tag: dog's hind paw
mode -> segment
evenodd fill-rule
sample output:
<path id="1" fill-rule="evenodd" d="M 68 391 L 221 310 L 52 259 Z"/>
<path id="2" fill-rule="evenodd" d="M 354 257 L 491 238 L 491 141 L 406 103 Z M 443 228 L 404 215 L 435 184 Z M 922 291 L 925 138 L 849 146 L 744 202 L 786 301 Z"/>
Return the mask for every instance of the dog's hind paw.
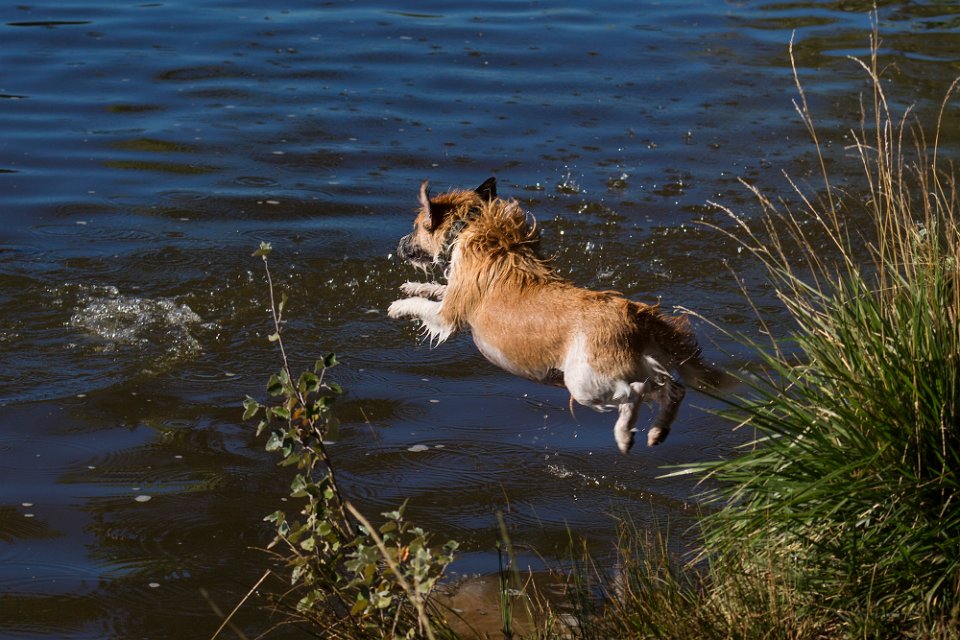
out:
<path id="1" fill-rule="evenodd" d="M 628 454 L 634 443 L 634 429 L 630 429 L 624 433 L 619 430 L 615 432 L 615 437 L 619 451 L 623 454 Z"/>
<path id="2" fill-rule="evenodd" d="M 669 433 L 669 428 L 663 428 L 656 426 L 649 428 L 647 442 L 648 447 L 653 447 L 665 441 Z"/>

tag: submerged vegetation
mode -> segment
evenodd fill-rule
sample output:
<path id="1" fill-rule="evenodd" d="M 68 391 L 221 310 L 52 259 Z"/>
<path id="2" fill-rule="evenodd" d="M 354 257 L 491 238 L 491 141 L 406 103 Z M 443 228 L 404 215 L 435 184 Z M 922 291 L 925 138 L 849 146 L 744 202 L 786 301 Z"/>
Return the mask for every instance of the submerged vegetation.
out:
<path id="1" fill-rule="evenodd" d="M 872 97 L 853 136 L 855 155 L 864 172 L 863 191 L 833 186 L 801 85 L 798 109 L 820 158 L 823 185 L 816 195 L 795 187 L 793 207 L 753 189 L 763 215 L 747 219 L 724 207 L 734 224 L 722 229 L 765 265 L 769 278 L 795 325 L 788 338 L 771 338 L 769 345 L 752 342 L 765 373 L 744 380 L 746 389 L 724 413 L 756 437 L 736 456 L 679 470 L 713 480 L 715 511 L 700 519 L 701 553 L 686 565 L 670 555 L 664 535 L 623 524 L 615 571 L 602 570 L 585 554 L 576 557 L 574 574 L 565 576 L 570 602 L 560 607 L 533 593 L 525 601 L 532 636 L 592 638 L 796 638 L 875 637 L 960 638 L 960 211 L 953 168 L 938 157 L 940 120 L 931 140 L 910 116 L 891 113 L 878 65 L 875 40 L 870 61 L 858 61 L 871 81 Z M 279 511 L 268 518 L 277 529 L 273 547 L 289 572 L 293 616 L 311 623 L 322 637 L 452 637 L 446 616 L 433 597 L 456 544 L 433 548 L 428 535 L 404 520 L 402 507 L 373 527 L 341 496 L 324 443 L 337 423 L 329 408 L 340 390 L 324 376 L 336 360 L 330 356 L 295 381 L 283 354 L 283 368 L 267 385 L 280 404 L 268 407 L 248 397 L 245 417 L 258 417 L 269 448 L 297 470 L 290 495 L 302 505 L 299 519 Z M 523 582 L 502 569 L 502 635 L 515 638 L 510 601 Z M 282 301 L 274 308 L 275 340 L 280 348 Z M 940 112 L 942 121 L 958 82 L 950 86 Z"/>

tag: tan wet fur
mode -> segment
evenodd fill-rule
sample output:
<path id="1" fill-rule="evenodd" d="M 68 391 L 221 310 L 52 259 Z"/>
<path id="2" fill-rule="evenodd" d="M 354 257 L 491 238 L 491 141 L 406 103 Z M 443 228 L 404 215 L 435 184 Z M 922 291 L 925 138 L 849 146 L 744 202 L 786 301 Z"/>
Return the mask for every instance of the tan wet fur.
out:
<path id="1" fill-rule="evenodd" d="M 390 318 L 411 317 L 419 319 L 428 338 L 437 345 L 447 339 L 454 331 L 469 328 L 479 349 L 487 359 L 513 374 L 544 383 L 566 386 L 575 401 L 600 411 L 615 409 L 620 413 L 614 429 L 617 445 L 624 454 L 632 447 L 638 409 L 643 402 L 656 402 L 660 409 L 648 433 L 648 446 L 664 441 L 686 390 L 669 372 L 676 370 L 689 383 L 704 387 L 726 383 L 727 376 L 702 362 L 699 348 L 685 316 L 665 315 L 658 306 L 629 301 L 617 292 L 582 289 L 558 274 L 550 261 L 541 256 L 537 225 L 515 200 L 498 198 L 493 177 L 474 190 L 452 190 L 430 198 L 427 183 L 422 183 L 413 231 L 399 242 L 398 256 L 426 270 L 432 265 L 443 266 L 448 283 L 407 283 L 401 288 L 408 297 L 395 301 L 389 308 Z"/>

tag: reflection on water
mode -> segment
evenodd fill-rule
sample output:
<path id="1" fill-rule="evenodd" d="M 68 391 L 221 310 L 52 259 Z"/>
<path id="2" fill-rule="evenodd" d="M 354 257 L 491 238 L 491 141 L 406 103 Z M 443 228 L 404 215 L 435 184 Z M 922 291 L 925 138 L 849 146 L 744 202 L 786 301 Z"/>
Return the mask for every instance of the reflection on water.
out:
<path id="1" fill-rule="evenodd" d="M 814 157 L 793 110 L 787 44 L 795 30 L 795 57 L 839 181 L 853 181 L 842 167 L 866 78 L 847 55 L 866 55 L 872 3 L 695 1 L 659 4 L 612 0 L 580 7 L 501 0 L 478 8 L 438 4 L 427 13 L 400 12 L 363 0 L 326 6 L 294 0 L 282 10 L 218 2 L 118 3 L 67 1 L 0 6 L 0 377 L 0 627 L 7 636 L 32 638 L 183 637 L 210 634 L 220 623 L 211 606 L 229 611 L 263 572 L 269 533 L 261 518 L 282 505 L 289 479 L 239 419 L 244 394 L 263 396 L 263 382 L 276 367 L 260 263 L 249 255 L 263 239 L 274 243 L 273 269 L 279 288 L 291 294 L 285 332 L 296 369 L 333 349 L 344 363 L 335 373 L 348 392 L 338 411 L 344 427 L 332 450 L 348 494 L 370 515 L 411 499 L 407 514 L 442 539 L 461 540 L 458 575 L 495 571 L 496 512 L 503 512 L 522 561 L 535 567 L 565 549 L 570 529 L 602 556 L 615 540 L 615 514 L 627 514 L 637 523 L 670 522 L 676 532 L 700 509 L 690 479 L 661 477 L 668 465 L 729 454 L 743 436 L 709 413 L 719 403 L 691 393 L 667 444 L 620 457 L 611 441 L 608 418 L 581 409 L 571 418 L 563 391 L 511 378 L 480 358 L 467 335 L 430 350 L 407 323 L 388 322 L 383 311 L 413 272 L 390 255 L 409 226 L 420 179 L 441 187 L 475 185 L 491 174 L 536 217 L 561 271 L 579 283 L 695 310 L 733 332 L 756 333 L 752 310 L 731 271 L 757 292 L 761 310 L 778 313 L 758 271 L 728 238 L 706 226 L 729 224 L 708 200 L 752 211 L 739 179 L 782 190 L 781 169 L 815 185 Z M 886 3 L 879 8 L 882 65 L 892 67 L 891 86 L 928 123 L 960 65 L 960 8 L 936 2 Z M 735 365 L 749 356 L 703 322 L 698 328 L 711 359 Z M 236 620 L 252 636 L 279 620 L 251 605 Z M 960 129 L 947 126 L 940 152 L 956 158 Z"/>

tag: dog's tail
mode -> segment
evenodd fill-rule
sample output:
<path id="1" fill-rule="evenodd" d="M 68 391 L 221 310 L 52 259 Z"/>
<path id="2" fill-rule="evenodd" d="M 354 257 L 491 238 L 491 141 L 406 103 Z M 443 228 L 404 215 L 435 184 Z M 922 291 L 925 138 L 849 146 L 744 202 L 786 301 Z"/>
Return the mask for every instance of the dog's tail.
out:
<path id="1" fill-rule="evenodd" d="M 720 392 L 732 389 L 741 382 L 736 376 L 704 362 L 699 355 L 680 363 L 677 367 L 683 382 L 689 386 L 700 391 L 713 392 Z"/>
<path id="2" fill-rule="evenodd" d="M 638 309 L 638 313 L 641 317 L 645 316 L 655 320 L 647 323 L 647 329 L 652 332 L 657 343 L 669 353 L 675 362 L 683 382 L 689 386 L 700 391 L 714 391 L 718 392 L 728 390 L 738 385 L 740 381 L 733 375 L 703 361 L 702 353 L 692 329 L 687 314 L 672 315 L 661 312 L 658 306 L 649 306 L 635 303 Z"/>

